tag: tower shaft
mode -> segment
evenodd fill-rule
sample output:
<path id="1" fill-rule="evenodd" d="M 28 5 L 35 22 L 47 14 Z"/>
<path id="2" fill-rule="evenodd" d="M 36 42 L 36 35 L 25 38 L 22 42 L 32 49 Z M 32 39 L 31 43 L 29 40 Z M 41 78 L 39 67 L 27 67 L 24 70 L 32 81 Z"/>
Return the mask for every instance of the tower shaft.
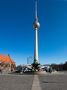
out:
<path id="1" fill-rule="evenodd" d="M 34 42 L 34 63 L 38 63 L 38 30 L 36 28 L 35 33 L 34 39 L 35 37 Z"/>

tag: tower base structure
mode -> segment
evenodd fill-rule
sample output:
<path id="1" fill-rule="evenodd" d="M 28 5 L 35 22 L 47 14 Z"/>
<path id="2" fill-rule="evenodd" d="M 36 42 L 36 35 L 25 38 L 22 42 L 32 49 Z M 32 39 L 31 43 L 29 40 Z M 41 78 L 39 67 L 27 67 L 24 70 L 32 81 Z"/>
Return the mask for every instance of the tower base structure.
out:
<path id="1" fill-rule="evenodd" d="M 35 71 L 40 71 L 40 63 L 36 62 L 32 63 L 32 71 L 37 72 Z"/>

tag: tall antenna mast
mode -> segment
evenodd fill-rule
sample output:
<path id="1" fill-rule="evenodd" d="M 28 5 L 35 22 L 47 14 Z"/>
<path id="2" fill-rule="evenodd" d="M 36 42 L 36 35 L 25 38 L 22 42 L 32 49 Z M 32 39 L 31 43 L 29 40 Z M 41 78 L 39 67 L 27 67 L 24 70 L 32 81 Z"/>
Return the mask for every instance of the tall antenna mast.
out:
<path id="1" fill-rule="evenodd" d="M 33 25 L 34 29 L 39 29 L 40 25 L 39 20 L 38 22 L 38 18 L 37 11 L 38 13 L 37 6 L 37 1 L 39 0 L 35 0 L 35 20 Z"/>
<path id="2" fill-rule="evenodd" d="M 38 32 L 40 25 L 39 21 L 38 21 L 37 8 L 37 0 L 35 0 L 35 19 L 33 24 L 34 32 L 34 61 L 32 65 L 33 65 L 34 70 L 36 70 L 37 69 L 39 64 L 38 63 Z"/>
<path id="3" fill-rule="evenodd" d="M 35 19 L 37 19 L 37 0 L 35 0 Z"/>

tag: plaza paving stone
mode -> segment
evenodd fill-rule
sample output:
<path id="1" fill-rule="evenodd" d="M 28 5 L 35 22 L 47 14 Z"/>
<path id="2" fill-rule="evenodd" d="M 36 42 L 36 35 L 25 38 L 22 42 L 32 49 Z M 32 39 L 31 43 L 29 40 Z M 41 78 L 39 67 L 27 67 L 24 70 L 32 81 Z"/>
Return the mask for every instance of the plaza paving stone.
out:
<path id="1" fill-rule="evenodd" d="M 10 74 L 3 75 L 5 74 L 1 75 L 0 73 L 0 90 L 32 90 L 32 87 L 34 79 L 34 75 L 14 75 L 16 74 L 12 75 L 11 74 L 9 75 Z M 35 79 L 35 83 L 37 81 L 39 81 L 40 88 L 43 90 L 67 90 L 67 71 L 66 73 L 62 72 L 64 73 L 52 74 L 47 74 L 41 75 L 37 75 L 37 78 L 40 80 Z M 35 90 L 35 87 L 34 88 Z"/>
<path id="2" fill-rule="evenodd" d="M 39 79 L 41 88 L 43 90 L 67 90 L 67 74 L 58 74 L 54 75 L 52 74 L 49 74 L 45 75 L 39 75 Z"/>
<path id="3" fill-rule="evenodd" d="M 33 81 L 33 75 L 0 75 L 0 90 L 31 90 Z"/>

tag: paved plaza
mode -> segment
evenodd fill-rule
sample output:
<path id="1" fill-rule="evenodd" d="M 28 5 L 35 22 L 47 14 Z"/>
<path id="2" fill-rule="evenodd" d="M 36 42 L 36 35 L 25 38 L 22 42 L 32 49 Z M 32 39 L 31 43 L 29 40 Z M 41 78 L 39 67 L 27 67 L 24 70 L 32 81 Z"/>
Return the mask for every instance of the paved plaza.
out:
<path id="1" fill-rule="evenodd" d="M 40 82 L 40 86 L 42 89 L 43 90 L 67 90 L 67 74 L 55 74 L 57 75 L 53 74 L 55 75 L 40 75 L 39 78 Z"/>
<path id="2" fill-rule="evenodd" d="M 67 73 L 52 74 L 47 73 L 49 74 L 37 75 L 11 75 L 13 74 L 7 75 L 9 74 L 5 75 L 3 74 L 2 76 L 0 73 L 0 90 L 67 90 Z"/>
<path id="3" fill-rule="evenodd" d="M 0 75 L 0 90 L 31 90 L 34 76 L 32 75 Z"/>

